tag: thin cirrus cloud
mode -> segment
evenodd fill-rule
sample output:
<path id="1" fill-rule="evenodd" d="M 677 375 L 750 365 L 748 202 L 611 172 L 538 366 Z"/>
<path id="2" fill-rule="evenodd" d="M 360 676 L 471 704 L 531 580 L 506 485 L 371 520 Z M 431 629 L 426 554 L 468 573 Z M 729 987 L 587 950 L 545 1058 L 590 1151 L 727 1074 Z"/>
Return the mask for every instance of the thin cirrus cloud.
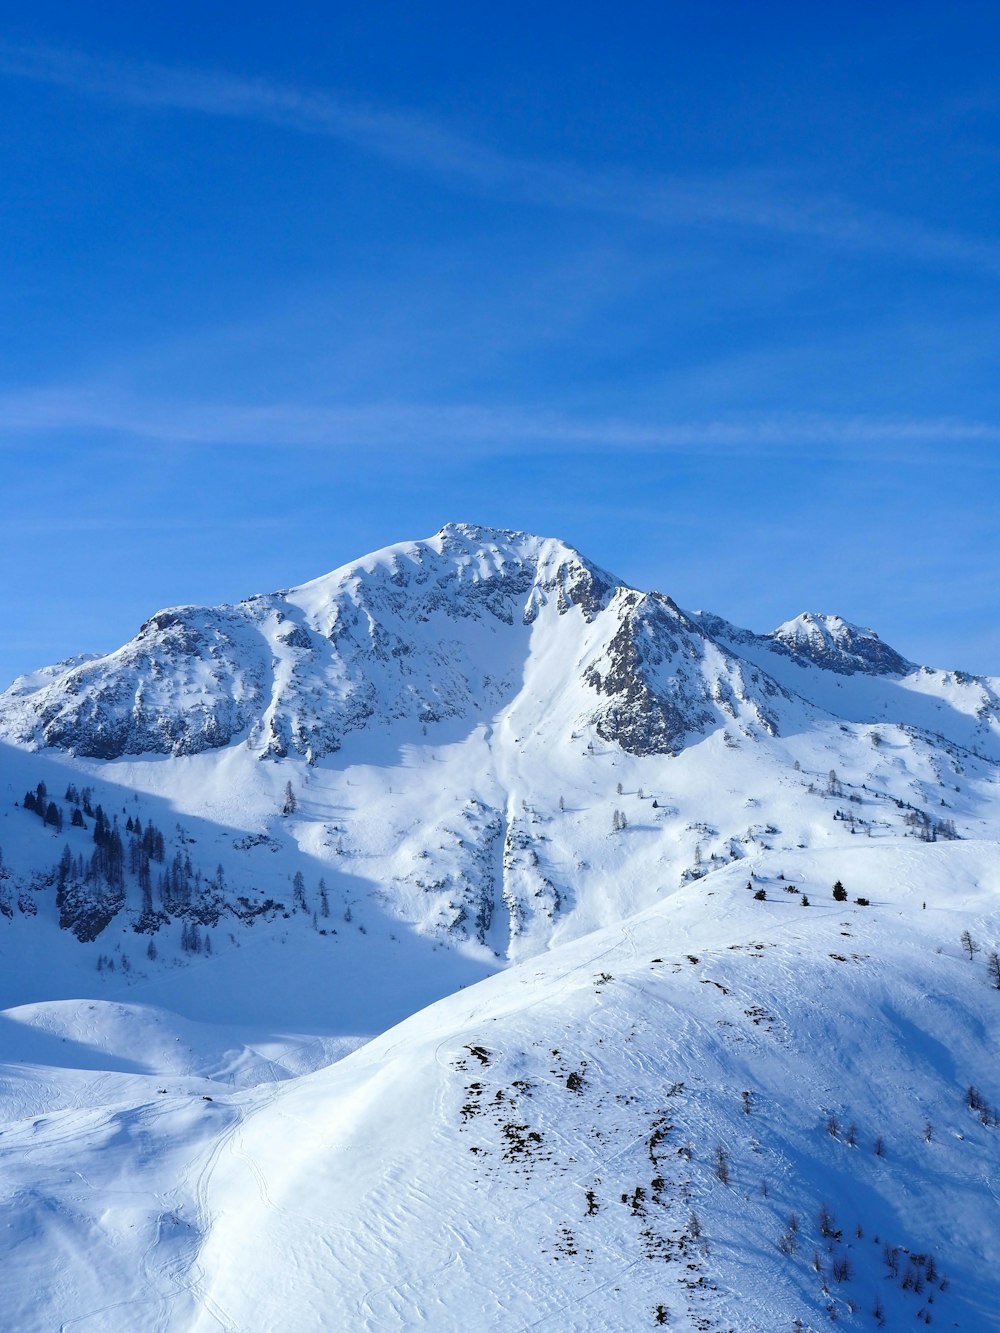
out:
<path id="1" fill-rule="evenodd" d="M 0 396 L 0 441 L 13 445 L 30 435 L 86 432 L 91 437 L 125 437 L 160 445 L 328 448 L 370 446 L 428 453 L 456 448 L 485 455 L 513 454 L 526 450 L 554 453 L 608 449 L 639 453 L 667 452 L 722 455 L 809 450 L 819 455 L 934 461 L 941 448 L 969 450 L 966 461 L 989 464 L 1000 438 L 1000 427 L 989 422 L 955 417 L 888 417 L 859 414 L 786 413 L 736 415 L 704 420 L 638 421 L 620 418 L 586 419 L 547 409 L 523 409 L 470 403 L 341 405 L 170 403 L 117 392 L 55 389 Z"/>
<path id="2" fill-rule="evenodd" d="M 219 72 L 182 69 L 152 63 L 103 60 L 78 52 L 0 43 L 0 76 L 57 86 L 79 94 L 150 109 L 171 110 L 250 121 L 336 140 L 392 163 L 436 177 L 453 188 L 543 207 L 599 213 L 668 226 L 731 226 L 826 242 L 840 247 L 891 254 L 898 259 L 972 268 L 1000 276 L 1000 247 L 990 242 L 857 205 L 837 196 L 793 198 L 759 178 L 743 174 L 710 179 L 640 177 L 628 170 L 592 170 L 505 154 L 422 115 L 354 103 L 321 91 L 305 91 Z"/>

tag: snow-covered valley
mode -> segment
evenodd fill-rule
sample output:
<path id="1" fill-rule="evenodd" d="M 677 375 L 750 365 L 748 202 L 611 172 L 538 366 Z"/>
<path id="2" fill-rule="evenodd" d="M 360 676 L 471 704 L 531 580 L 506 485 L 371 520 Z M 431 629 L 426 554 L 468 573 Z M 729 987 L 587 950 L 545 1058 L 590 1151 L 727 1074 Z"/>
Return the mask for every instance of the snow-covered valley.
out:
<path id="1" fill-rule="evenodd" d="M 8 1326 L 18 1329 L 744 1329 L 992 1327 L 997 1299 L 1000 1080 L 994 1070 L 1000 994 L 990 968 L 1000 937 L 1000 681 L 912 665 L 870 632 L 830 616 L 803 615 L 762 636 L 627 587 L 558 541 L 456 525 L 427 540 L 388 548 L 302 587 L 222 608 L 181 608 L 155 614 L 128 646 L 21 677 L 0 699 L 0 1160 Z"/>

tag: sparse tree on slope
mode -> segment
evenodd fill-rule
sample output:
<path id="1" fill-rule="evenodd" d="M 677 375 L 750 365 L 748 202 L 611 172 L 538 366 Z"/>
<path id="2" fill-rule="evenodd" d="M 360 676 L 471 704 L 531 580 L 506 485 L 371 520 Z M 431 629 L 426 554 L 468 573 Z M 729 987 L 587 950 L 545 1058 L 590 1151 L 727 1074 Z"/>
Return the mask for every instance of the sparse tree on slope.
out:
<path id="1" fill-rule="evenodd" d="M 305 887 L 304 878 L 301 870 L 297 870 L 293 878 L 293 903 L 295 908 L 307 911 L 308 907 L 305 894 Z"/>

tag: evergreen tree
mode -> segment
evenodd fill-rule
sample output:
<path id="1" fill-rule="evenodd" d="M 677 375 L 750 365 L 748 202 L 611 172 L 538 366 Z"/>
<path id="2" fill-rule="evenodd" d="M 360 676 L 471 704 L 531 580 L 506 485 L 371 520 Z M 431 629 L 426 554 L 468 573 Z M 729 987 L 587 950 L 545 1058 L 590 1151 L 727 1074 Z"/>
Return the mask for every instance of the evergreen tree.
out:
<path id="1" fill-rule="evenodd" d="M 305 889 L 304 878 L 301 870 L 297 870 L 293 878 L 293 905 L 296 910 L 300 909 L 304 911 L 308 910 L 305 894 Z"/>
<path id="2" fill-rule="evenodd" d="M 143 857 L 140 864 L 139 877 L 139 885 L 142 896 L 142 916 L 152 916 L 154 910 L 153 905 L 151 876 L 148 858 Z"/>
<path id="3" fill-rule="evenodd" d="M 69 846 L 65 845 L 58 864 L 57 871 L 57 885 L 59 889 L 63 889 L 72 871 L 73 865 L 73 859 Z"/>

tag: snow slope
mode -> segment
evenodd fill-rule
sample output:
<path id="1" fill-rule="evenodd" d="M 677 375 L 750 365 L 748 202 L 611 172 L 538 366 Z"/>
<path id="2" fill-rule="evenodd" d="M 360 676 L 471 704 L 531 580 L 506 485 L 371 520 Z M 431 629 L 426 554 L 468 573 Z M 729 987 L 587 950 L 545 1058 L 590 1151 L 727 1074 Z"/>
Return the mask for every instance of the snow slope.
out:
<path id="1" fill-rule="evenodd" d="M 873 1328 L 879 1307 L 889 1328 L 990 1328 L 996 1297 L 997 1128 L 966 1104 L 970 1084 L 994 1107 L 1000 1090 L 988 1053 L 1000 1002 L 979 960 L 969 963 L 958 946 L 960 924 L 996 933 L 997 861 L 985 875 L 982 844 L 914 844 L 908 849 L 849 846 L 798 853 L 783 872 L 811 897 L 808 909 L 760 858 L 753 883 L 766 889 L 763 903 L 747 891 L 743 866 L 721 868 L 655 907 L 436 1003 L 324 1070 L 242 1092 L 171 1083 L 164 1094 L 7 1124 L 0 1139 L 9 1239 L 16 1257 L 15 1328 L 57 1328 L 70 1312 L 83 1328 L 634 1329 L 656 1326 L 661 1306 L 675 1329 L 772 1330 L 802 1326 Z M 829 886 L 837 874 L 872 905 L 834 904 Z"/>

